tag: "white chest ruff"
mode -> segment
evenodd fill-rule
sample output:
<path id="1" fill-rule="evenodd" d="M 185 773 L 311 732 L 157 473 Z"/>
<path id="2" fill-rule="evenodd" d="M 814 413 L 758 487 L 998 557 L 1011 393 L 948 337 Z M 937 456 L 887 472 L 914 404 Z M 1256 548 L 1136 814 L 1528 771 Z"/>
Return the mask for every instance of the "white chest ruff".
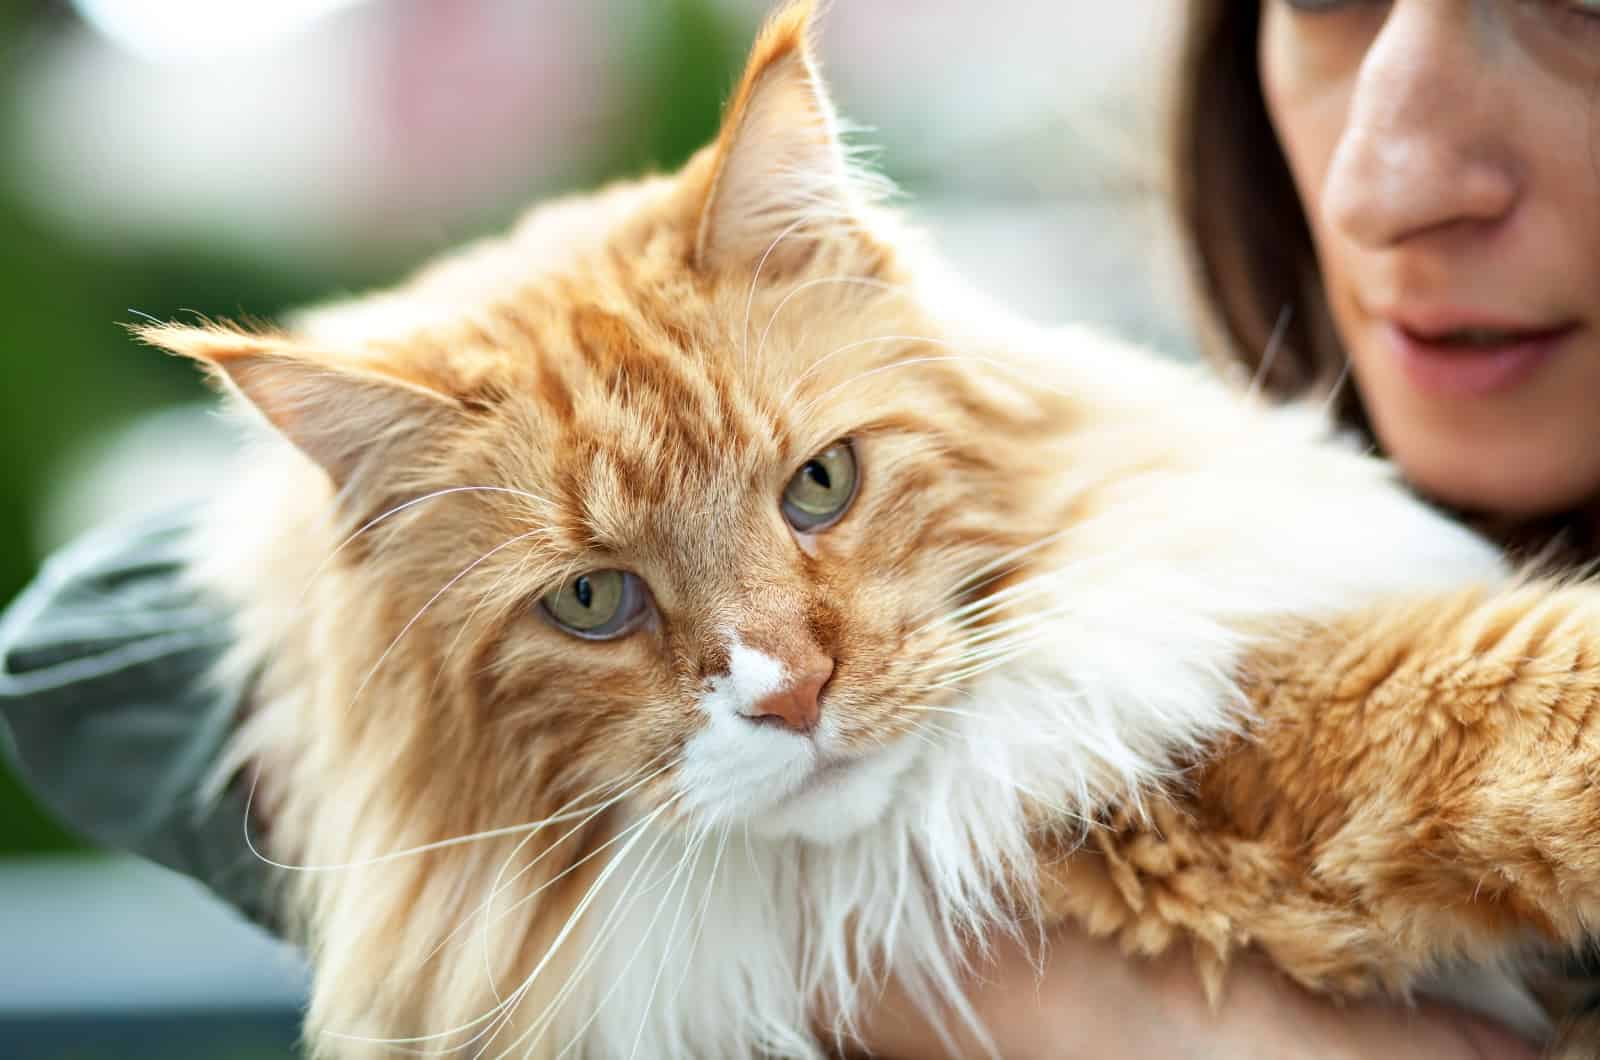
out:
<path id="1" fill-rule="evenodd" d="M 834 843 L 766 838 L 733 823 L 693 841 L 677 830 L 638 834 L 587 925 L 582 945 L 593 948 L 594 966 L 583 976 L 582 997 L 561 1014 L 558 1042 L 582 1038 L 584 1056 L 746 1057 L 755 1045 L 772 1056 L 820 1057 L 812 1020 L 823 1011 L 848 1023 L 864 990 L 857 969 L 891 969 L 930 997 L 959 998 L 958 940 L 965 930 L 997 928 L 1008 914 L 997 899 L 1001 878 L 1027 871 L 1031 863 L 1016 786 L 971 768 L 966 755 L 929 751 L 919 755 L 900 776 L 895 799 L 876 823 Z"/>

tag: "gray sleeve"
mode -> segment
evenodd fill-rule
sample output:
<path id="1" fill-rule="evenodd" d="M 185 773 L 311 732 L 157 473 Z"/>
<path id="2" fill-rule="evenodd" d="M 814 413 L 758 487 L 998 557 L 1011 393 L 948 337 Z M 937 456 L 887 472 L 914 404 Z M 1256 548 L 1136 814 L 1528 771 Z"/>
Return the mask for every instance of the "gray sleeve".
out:
<path id="1" fill-rule="evenodd" d="M 229 644 L 230 616 L 224 607 L 195 593 L 183 580 L 183 542 L 196 514 L 188 507 L 94 532 L 51 557 L 33 582 L 0 617 L 0 745 L 32 792 L 70 828 L 100 844 L 134 852 L 202 881 L 258 923 L 273 926 L 265 900 L 267 867 L 250 853 L 244 838 L 244 796 L 236 783 L 211 803 L 201 803 L 199 789 L 236 719 L 241 690 L 218 686 L 212 671 Z"/>

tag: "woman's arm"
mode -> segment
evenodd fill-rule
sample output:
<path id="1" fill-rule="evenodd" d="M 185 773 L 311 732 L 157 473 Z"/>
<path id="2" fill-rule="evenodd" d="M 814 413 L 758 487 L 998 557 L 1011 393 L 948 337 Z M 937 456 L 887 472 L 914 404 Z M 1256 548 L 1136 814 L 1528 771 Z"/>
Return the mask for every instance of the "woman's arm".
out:
<path id="1" fill-rule="evenodd" d="M 1174 953 L 1150 961 L 1123 956 L 1111 942 L 1093 939 L 1070 925 L 1053 937 L 1043 970 L 1015 940 L 1001 939 L 970 994 L 1006 1060 L 1174 1060 L 1346 1060 L 1406 1057 L 1410 1060 L 1534 1060 L 1534 1050 L 1505 1031 L 1463 1013 L 1434 1004 L 1411 1007 L 1372 1001 L 1341 1005 L 1306 992 L 1257 958 L 1243 961 L 1232 972 L 1225 1001 L 1215 1009 L 1208 1004 L 1191 962 Z M 865 1024 L 866 1055 L 906 1060 L 951 1056 L 909 999 L 891 989 L 868 1015 Z M 983 1057 L 977 1043 L 965 1038 L 956 1057 Z"/>
<path id="2" fill-rule="evenodd" d="M 100 527 L 53 555 L 27 589 L 0 612 L 0 760 L 9 760 L 37 798 L 69 828 L 103 846 L 129 850 L 200 880 L 259 923 L 271 927 L 273 913 L 266 899 L 267 869 L 244 845 L 242 793 L 230 789 L 215 800 L 201 801 L 201 787 L 235 722 L 242 691 L 217 680 L 217 665 L 231 644 L 231 614 L 221 603 L 202 597 L 186 577 L 188 539 L 198 512 L 187 505 Z"/>

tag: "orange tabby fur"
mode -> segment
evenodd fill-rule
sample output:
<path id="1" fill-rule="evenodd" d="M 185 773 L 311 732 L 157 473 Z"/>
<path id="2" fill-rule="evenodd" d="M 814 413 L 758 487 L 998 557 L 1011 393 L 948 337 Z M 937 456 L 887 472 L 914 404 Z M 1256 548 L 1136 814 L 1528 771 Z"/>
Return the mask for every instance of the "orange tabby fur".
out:
<path id="1" fill-rule="evenodd" d="M 167 325 L 142 330 L 148 340 L 198 360 L 274 429 L 195 542 L 197 580 L 240 613 L 236 670 L 257 674 L 251 706 L 217 782 L 254 769 L 292 932 L 309 947 L 315 972 L 307 1029 L 316 1055 L 385 1055 L 393 1045 L 491 1054 L 680 1056 L 819 1055 L 812 1028 L 828 1012 L 843 1037 L 875 970 L 909 977 L 929 1006 L 956 987 L 961 941 L 1032 912 L 1077 917 L 1145 952 L 1197 937 L 1214 978 L 1237 947 L 1259 944 L 1304 982 L 1340 992 L 1406 988 L 1433 955 L 1493 956 L 1524 927 L 1574 938 L 1597 873 L 1581 848 L 1584 659 L 1564 678 L 1473 647 L 1534 641 L 1551 661 L 1586 628 L 1587 589 L 1405 602 L 1347 616 L 1353 603 L 1504 578 L 1494 550 L 1401 494 L 1388 468 L 1327 444 L 1320 419 L 1245 404 L 1210 379 L 1088 333 L 1031 330 L 955 288 L 848 166 L 807 43 L 809 5 L 782 10 L 760 37 L 717 140 L 679 172 L 541 206 L 506 237 L 472 246 L 388 292 L 310 312 L 281 332 Z M 855 772 L 816 787 L 811 746 L 739 729 L 761 752 L 692 754 L 727 688 L 821 652 L 835 666 L 822 711 L 827 753 Z M 539 617 L 540 598 L 586 570 L 636 571 L 648 584 L 655 612 L 638 632 L 605 644 L 574 639 Z M 862 482 L 850 513 L 822 533 L 790 533 L 775 502 L 798 467 L 841 437 L 857 445 Z M 1130 803 L 1220 740 L 1185 799 L 1119 818 L 1063 863 L 1069 819 Z M 688 909 L 693 935 L 629 920 L 630 899 L 656 888 Z M 1307 532 L 1339 546 L 1319 568 Z M 1550 800 L 1539 769 L 1556 770 L 1564 800 Z"/>
<path id="2" fill-rule="evenodd" d="M 1256 946 L 1307 987 L 1350 996 L 1410 992 L 1421 975 L 1449 961 L 1495 962 L 1541 946 L 1572 950 L 1587 943 L 1600 908 L 1600 849 L 1592 840 L 1592 823 L 1600 819 L 1600 654 L 1600 587 L 1535 584 L 1490 593 L 1475 591 L 1385 604 L 1281 639 L 1245 660 L 1241 680 L 1254 708 L 1252 726 L 1202 762 L 1181 798 L 1152 805 L 1148 819 L 1119 816 L 1049 874 L 1047 903 L 1053 913 L 1115 937 L 1132 953 L 1158 954 L 1181 940 L 1193 944 L 1213 996 L 1220 996 L 1225 965 L 1241 947 Z M 1590 1025 L 1568 1031 L 1570 1056 L 1593 1056 L 1600 1042 Z"/>

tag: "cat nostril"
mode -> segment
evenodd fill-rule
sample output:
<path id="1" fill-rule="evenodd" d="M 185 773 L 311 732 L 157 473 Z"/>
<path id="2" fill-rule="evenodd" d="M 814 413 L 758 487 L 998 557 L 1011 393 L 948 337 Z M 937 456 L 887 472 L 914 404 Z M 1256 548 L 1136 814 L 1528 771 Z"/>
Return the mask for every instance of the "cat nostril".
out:
<path id="1" fill-rule="evenodd" d="M 820 694 L 832 675 L 834 667 L 832 660 L 825 660 L 824 664 L 811 670 L 791 685 L 760 700 L 745 716 L 754 723 L 779 725 L 799 734 L 809 734 L 816 726 L 820 717 Z"/>

